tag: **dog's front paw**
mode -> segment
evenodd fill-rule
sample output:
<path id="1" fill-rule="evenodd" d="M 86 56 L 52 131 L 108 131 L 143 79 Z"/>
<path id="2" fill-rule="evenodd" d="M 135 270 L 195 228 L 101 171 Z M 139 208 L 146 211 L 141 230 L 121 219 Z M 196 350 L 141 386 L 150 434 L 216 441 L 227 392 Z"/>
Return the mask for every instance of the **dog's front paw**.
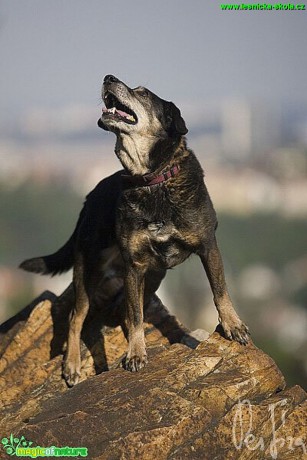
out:
<path id="1" fill-rule="evenodd" d="M 250 333 L 248 328 L 239 318 L 235 318 L 237 319 L 227 322 L 222 322 L 222 326 L 225 334 L 225 337 L 229 339 L 230 340 L 234 340 L 243 345 L 247 345 L 248 342 L 250 338 Z"/>
<path id="2" fill-rule="evenodd" d="M 132 372 L 137 372 L 144 367 L 147 363 L 147 355 L 146 353 L 141 355 L 140 356 L 136 355 L 129 357 L 129 355 L 126 356 L 123 361 L 123 367 L 127 370 L 131 371 Z"/>
<path id="3" fill-rule="evenodd" d="M 65 360 L 63 363 L 62 374 L 66 382 L 69 387 L 72 387 L 78 383 L 81 375 L 80 369 L 80 365 L 79 365 L 68 360 Z"/>

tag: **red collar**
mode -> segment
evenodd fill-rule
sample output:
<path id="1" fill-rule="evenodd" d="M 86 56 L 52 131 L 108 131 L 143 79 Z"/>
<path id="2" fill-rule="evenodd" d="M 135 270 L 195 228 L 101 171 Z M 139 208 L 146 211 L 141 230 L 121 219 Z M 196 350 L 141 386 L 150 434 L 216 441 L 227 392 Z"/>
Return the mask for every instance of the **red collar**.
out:
<path id="1" fill-rule="evenodd" d="M 175 165 L 175 166 L 164 172 L 159 175 L 155 175 L 152 173 L 147 174 L 143 175 L 138 175 L 132 176 L 134 175 L 128 176 L 130 175 L 122 175 L 123 179 L 128 182 L 132 185 L 141 186 L 139 187 L 146 186 L 150 186 L 162 183 L 173 177 L 179 173 L 180 169 L 179 165 Z"/>

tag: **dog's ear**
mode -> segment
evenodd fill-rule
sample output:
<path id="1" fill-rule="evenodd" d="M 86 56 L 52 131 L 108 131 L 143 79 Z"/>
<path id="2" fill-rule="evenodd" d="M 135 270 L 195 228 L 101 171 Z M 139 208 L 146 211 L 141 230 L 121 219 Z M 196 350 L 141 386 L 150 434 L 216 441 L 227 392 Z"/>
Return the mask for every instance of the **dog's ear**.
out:
<path id="1" fill-rule="evenodd" d="M 174 103 L 170 102 L 168 102 L 166 118 L 167 122 L 168 130 L 171 136 L 182 135 L 183 135 L 187 134 L 188 130 L 185 124 L 185 122 L 181 115 L 181 113 Z"/>

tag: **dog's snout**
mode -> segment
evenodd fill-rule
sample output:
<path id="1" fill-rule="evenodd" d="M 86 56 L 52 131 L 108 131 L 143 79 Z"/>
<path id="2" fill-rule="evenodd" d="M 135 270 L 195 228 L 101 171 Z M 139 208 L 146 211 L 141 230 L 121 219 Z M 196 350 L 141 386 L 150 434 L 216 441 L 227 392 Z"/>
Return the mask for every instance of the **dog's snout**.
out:
<path id="1" fill-rule="evenodd" d="M 112 75 L 106 75 L 104 78 L 104 83 L 115 83 L 120 81 L 114 76 Z"/>

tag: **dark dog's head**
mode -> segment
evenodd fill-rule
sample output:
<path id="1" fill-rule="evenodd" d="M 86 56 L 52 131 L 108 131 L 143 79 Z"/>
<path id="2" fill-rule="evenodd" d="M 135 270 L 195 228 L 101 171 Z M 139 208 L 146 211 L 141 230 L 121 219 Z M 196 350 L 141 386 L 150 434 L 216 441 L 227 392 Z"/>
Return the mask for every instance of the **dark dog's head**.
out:
<path id="1" fill-rule="evenodd" d="M 102 115 L 98 122 L 98 126 L 106 130 L 114 132 L 117 136 L 116 151 L 124 167 L 134 174 L 144 174 L 150 172 L 155 165 L 154 152 L 155 146 L 164 142 L 173 143 L 177 141 L 188 131 L 179 109 L 171 102 L 163 100 L 147 89 L 140 86 L 132 89 L 112 75 L 107 75 L 104 79 L 102 90 L 102 97 L 106 107 L 102 110 Z"/>

